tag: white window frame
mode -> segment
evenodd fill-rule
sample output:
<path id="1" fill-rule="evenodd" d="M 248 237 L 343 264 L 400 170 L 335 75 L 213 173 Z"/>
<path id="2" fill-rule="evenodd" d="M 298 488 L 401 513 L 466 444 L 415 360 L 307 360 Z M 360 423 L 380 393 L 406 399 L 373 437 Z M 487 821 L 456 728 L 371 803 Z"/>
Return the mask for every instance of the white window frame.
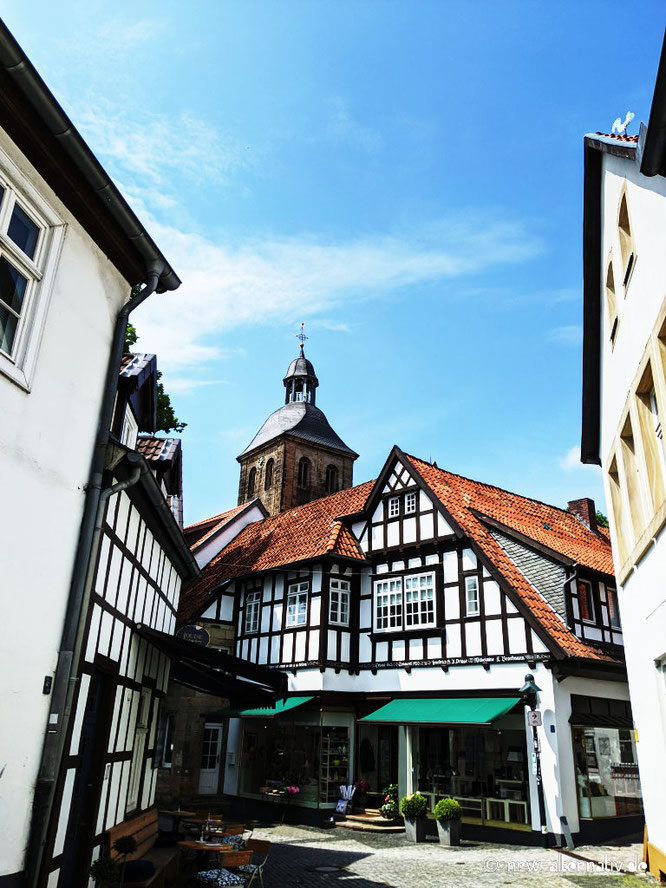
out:
<path id="1" fill-rule="evenodd" d="M 597 625 L 597 619 L 593 589 L 592 584 L 589 580 L 582 579 L 578 579 L 576 585 L 576 589 L 578 596 L 578 602 L 579 618 L 582 623 L 589 625 Z M 580 588 L 581 584 L 585 585 L 589 590 L 590 618 L 585 618 L 583 617 L 581 605 L 582 595 Z"/>
<path id="2" fill-rule="evenodd" d="M 403 630 L 403 611 L 404 607 L 402 577 L 394 577 L 374 581 L 374 627 L 376 632 L 394 632 Z M 399 620 L 392 625 L 390 621 L 396 617 L 390 613 L 391 607 L 399 604 Z M 387 613 L 383 613 L 384 608 L 388 608 Z M 385 619 L 388 625 L 382 625 Z"/>
<path id="3" fill-rule="evenodd" d="M 287 598 L 285 620 L 285 628 L 291 628 L 307 625 L 307 608 L 309 589 L 309 581 L 293 583 L 289 585 Z"/>
<path id="4" fill-rule="evenodd" d="M 350 604 L 350 582 L 346 580 L 337 579 L 330 579 L 329 588 L 329 624 L 341 626 L 349 626 Z"/>
<path id="5" fill-rule="evenodd" d="M 123 420 L 120 439 L 122 444 L 131 449 L 135 449 L 138 435 L 138 424 L 133 412 L 128 403 L 125 408 L 125 412 Z"/>
<path id="6" fill-rule="evenodd" d="M 138 804 L 144 752 L 145 752 L 150 714 L 152 691 L 148 688 L 143 688 L 138 695 L 135 728 L 128 787 L 126 811 L 136 810 Z"/>
<path id="7" fill-rule="evenodd" d="M 468 576 L 464 578 L 465 582 L 465 612 L 468 617 L 480 615 L 480 586 L 478 576 Z M 475 602 L 475 607 L 470 606 L 473 599 Z M 474 592 L 474 597 L 472 600 L 470 593 Z"/>
<path id="8" fill-rule="evenodd" d="M 403 610 L 404 628 L 407 630 L 418 627 L 429 627 L 436 626 L 435 572 L 405 575 L 403 585 L 404 605 Z M 409 605 L 416 605 L 415 609 Z"/>
<path id="9" fill-rule="evenodd" d="M 246 593 L 245 599 L 244 622 L 244 634 L 255 634 L 259 633 L 260 614 L 262 598 L 262 594 L 261 590 L 251 590 Z"/>
<path id="10" fill-rule="evenodd" d="M 26 391 L 30 392 L 39 349 L 44 329 L 66 226 L 63 221 L 4 151 L 0 148 L 0 184 L 5 191 L 0 209 L 0 250 L 22 275 L 29 279 L 11 354 L 0 351 L 0 372 Z M 7 229 L 14 205 L 17 201 L 26 214 L 42 229 L 37 243 L 34 257 L 30 260 L 3 232 Z"/>
<path id="11" fill-rule="evenodd" d="M 405 499 L 404 510 L 405 514 L 415 514 L 417 511 L 417 491 L 410 491 L 405 494 Z"/>
<path id="12" fill-rule="evenodd" d="M 622 632 L 621 618 L 619 610 L 618 594 L 616 588 L 607 586 L 606 589 L 606 601 L 608 612 L 609 627 L 613 630 Z M 613 604 L 613 609 L 615 613 L 617 621 L 617 625 L 614 624 L 611 612 L 611 599 Z"/>
<path id="13" fill-rule="evenodd" d="M 400 496 L 391 496 L 387 502 L 387 515 L 389 519 L 399 517 L 400 513 Z"/>

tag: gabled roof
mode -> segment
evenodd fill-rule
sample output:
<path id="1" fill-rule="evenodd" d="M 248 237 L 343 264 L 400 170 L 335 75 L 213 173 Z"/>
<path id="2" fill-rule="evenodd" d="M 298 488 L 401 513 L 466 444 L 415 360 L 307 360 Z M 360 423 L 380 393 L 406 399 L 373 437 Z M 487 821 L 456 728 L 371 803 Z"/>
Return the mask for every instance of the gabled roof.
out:
<path id="1" fill-rule="evenodd" d="M 330 449 L 334 449 L 357 459 L 358 454 L 346 445 L 330 425 L 324 413 L 317 407 L 309 403 L 299 401 L 288 403 L 270 415 L 253 439 L 237 459 L 239 460 L 250 452 L 279 437 L 285 435 L 314 443 Z"/>
<path id="2" fill-rule="evenodd" d="M 181 440 L 178 438 L 164 438 L 147 435 L 140 435 L 137 439 L 136 448 L 151 464 L 159 466 L 171 462 L 178 457 L 181 447 Z"/>
<path id="3" fill-rule="evenodd" d="M 221 584 L 230 579 L 327 555 L 363 561 L 364 557 L 350 531 L 338 519 L 342 516 L 358 512 L 363 506 L 375 482 L 370 481 L 251 524 L 238 534 L 203 570 L 200 578 L 181 593 L 178 616 L 179 620 L 188 619 L 201 611 L 211 595 Z"/>
<path id="4" fill-rule="evenodd" d="M 448 514 L 503 578 L 515 591 L 523 603 L 565 655 L 618 662 L 617 657 L 578 638 L 564 623 L 560 616 L 529 582 L 482 521 L 482 514 L 498 520 L 505 526 L 592 570 L 613 575 L 611 544 L 603 536 L 594 534 L 573 515 L 559 508 L 448 472 L 415 457 L 402 453 L 402 458 L 414 469 L 443 506 Z"/>
<path id="5" fill-rule="evenodd" d="M 229 524 L 237 517 L 255 506 L 259 508 L 265 518 L 269 514 L 258 497 L 217 515 L 189 526 L 184 529 L 185 538 L 193 551 L 203 545 L 211 538 Z"/>
<path id="6" fill-rule="evenodd" d="M 127 353 L 122 356 L 119 377 L 119 389 L 130 403 L 140 431 L 145 432 L 154 432 L 157 424 L 157 397 L 156 393 L 157 379 L 157 360 L 155 354 L 139 353 Z M 118 434 L 122 426 L 123 414 L 119 413 L 115 418 L 115 430 Z"/>

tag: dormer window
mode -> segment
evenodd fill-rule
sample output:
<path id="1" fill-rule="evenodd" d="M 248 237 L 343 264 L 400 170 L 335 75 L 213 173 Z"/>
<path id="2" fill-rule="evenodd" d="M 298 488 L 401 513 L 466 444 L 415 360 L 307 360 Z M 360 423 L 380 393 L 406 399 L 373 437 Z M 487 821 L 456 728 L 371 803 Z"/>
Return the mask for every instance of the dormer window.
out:
<path id="1" fill-rule="evenodd" d="M 393 518 L 398 517 L 400 513 L 400 501 L 399 497 L 395 496 L 389 498 L 388 503 L 388 517 Z"/>
<path id="2" fill-rule="evenodd" d="M 138 424 L 135 418 L 132 410 L 130 406 L 126 404 L 120 438 L 121 443 L 131 449 L 135 449 L 138 435 Z"/>
<path id="3" fill-rule="evenodd" d="M 606 592 L 607 602 L 608 606 L 609 620 L 611 627 L 617 629 L 621 629 L 621 625 L 617 599 L 617 593 L 615 589 L 607 587 Z"/>
<path id="4" fill-rule="evenodd" d="M 584 622 L 592 623 L 596 622 L 593 595 L 591 583 L 584 580 L 579 580 L 577 584 L 580 616 Z"/>

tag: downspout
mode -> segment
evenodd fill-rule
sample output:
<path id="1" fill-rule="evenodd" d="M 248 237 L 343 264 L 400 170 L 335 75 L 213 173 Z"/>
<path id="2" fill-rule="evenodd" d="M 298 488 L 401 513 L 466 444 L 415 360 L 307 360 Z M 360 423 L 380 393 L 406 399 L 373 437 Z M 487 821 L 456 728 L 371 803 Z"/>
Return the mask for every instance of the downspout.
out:
<path id="1" fill-rule="evenodd" d="M 35 788 L 30 832 L 25 861 L 25 885 L 29 888 L 37 888 L 53 810 L 56 788 L 64 755 L 64 748 L 79 680 L 79 668 L 85 622 L 94 576 L 94 571 L 106 504 L 111 495 L 137 482 L 141 471 L 139 466 L 127 480 L 110 488 L 102 489 L 105 461 L 129 314 L 157 289 L 165 263 L 158 260 L 148 265 L 148 272 L 144 287 L 121 308 L 117 316 L 101 406 L 82 520 L 53 685 L 53 690 L 40 767 Z"/>

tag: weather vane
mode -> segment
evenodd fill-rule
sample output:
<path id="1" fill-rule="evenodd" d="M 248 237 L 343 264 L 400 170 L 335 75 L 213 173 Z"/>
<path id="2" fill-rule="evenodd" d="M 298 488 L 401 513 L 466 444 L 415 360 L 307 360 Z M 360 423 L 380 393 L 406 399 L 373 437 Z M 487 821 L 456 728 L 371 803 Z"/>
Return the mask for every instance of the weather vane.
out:
<path id="1" fill-rule="evenodd" d="M 300 332 L 296 335 L 299 340 L 301 349 L 303 349 L 305 340 L 308 338 L 304 332 L 304 328 L 305 324 L 302 321 Z"/>

